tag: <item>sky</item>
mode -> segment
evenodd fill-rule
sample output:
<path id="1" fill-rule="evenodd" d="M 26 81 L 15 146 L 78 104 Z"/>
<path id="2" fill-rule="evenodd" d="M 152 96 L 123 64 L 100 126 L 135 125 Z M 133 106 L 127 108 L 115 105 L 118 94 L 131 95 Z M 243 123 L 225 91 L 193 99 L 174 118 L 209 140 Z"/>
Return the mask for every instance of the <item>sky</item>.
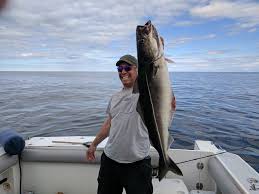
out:
<path id="1" fill-rule="evenodd" d="M 110 0 L 106 1 L 88 0 L 7 0 L 5 8 L 0 10 L 0 71 L 116 71 L 115 63 L 123 54 L 131 54 L 137 56 L 136 45 L 136 25 L 143 25 L 150 19 L 165 42 L 165 56 L 176 62 L 168 65 L 169 72 L 259 72 L 259 1 L 251 0 L 185 0 L 150 0 L 146 1 L 140 0 L 134 1 Z"/>

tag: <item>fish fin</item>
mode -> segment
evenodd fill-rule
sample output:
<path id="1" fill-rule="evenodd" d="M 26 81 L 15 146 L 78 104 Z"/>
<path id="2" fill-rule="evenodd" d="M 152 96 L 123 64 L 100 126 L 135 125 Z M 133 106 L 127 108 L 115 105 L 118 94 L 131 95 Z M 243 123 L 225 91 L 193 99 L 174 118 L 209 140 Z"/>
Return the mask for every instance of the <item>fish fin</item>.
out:
<path id="1" fill-rule="evenodd" d="M 154 65 L 153 77 L 155 77 L 158 71 L 159 67 L 159 65 Z"/>
<path id="2" fill-rule="evenodd" d="M 176 63 L 174 61 L 170 59 L 165 57 L 165 59 L 164 57 L 165 61 L 167 61 L 169 63 Z"/>
<path id="3" fill-rule="evenodd" d="M 158 178 L 160 182 L 166 175 L 169 170 L 178 175 L 183 176 L 182 172 L 179 168 L 173 161 L 170 157 L 168 157 L 167 164 L 165 164 L 160 158 L 159 161 L 159 167 Z"/>
<path id="4" fill-rule="evenodd" d="M 162 43 L 163 47 L 164 50 L 164 38 L 160 36 L 160 39 Z"/>
<path id="5" fill-rule="evenodd" d="M 167 61 L 169 63 L 176 63 L 174 61 L 166 57 L 165 56 L 165 61 Z M 160 39 L 164 50 L 164 38 L 160 36 Z"/>
<path id="6" fill-rule="evenodd" d="M 174 140 L 173 136 L 169 134 L 168 137 L 168 147 L 169 149 L 171 145 L 174 141 Z"/>

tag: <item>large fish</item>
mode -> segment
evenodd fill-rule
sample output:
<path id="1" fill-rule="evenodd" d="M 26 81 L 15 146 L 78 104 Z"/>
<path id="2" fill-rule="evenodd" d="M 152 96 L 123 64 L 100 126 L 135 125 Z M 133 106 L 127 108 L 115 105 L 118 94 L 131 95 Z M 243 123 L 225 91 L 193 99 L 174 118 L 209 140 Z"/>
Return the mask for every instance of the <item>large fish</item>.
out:
<path id="1" fill-rule="evenodd" d="M 150 139 L 152 144 L 159 153 L 159 166 L 158 177 L 160 181 L 163 178 L 169 170 L 179 175 L 183 175 L 181 171 L 168 155 L 167 151 L 172 143 L 172 139 L 168 131 L 173 117 L 173 112 L 171 104 L 173 96 L 169 76 L 167 65 L 164 55 L 164 50 L 163 39 L 159 36 L 155 27 L 154 27 L 149 20 L 144 26 L 137 26 L 136 33 L 138 61 L 138 77 L 136 85 L 134 88 L 134 93 L 137 89 L 140 95 L 137 110 L 139 113 L 148 130 Z"/>

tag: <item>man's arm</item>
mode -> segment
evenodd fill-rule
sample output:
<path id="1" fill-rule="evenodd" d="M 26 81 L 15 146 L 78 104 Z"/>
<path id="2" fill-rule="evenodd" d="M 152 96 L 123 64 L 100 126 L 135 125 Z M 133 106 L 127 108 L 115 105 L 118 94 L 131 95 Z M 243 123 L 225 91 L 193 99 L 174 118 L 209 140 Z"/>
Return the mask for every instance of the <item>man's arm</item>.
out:
<path id="1" fill-rule="evenodd" d="M 100 130 L 96 136 L 94 140 L 91 144 L 87 151 L 86 156 L 87 160 L 90 160 L 91 161 L 95 159 L 95 153 L 97 145 L 103 141 L 106 137 L 108 137 L 110 129 L 111 123 L 111 117 L 110 114 L 103 124 Z"/>
<path id="2" fill-rule="evenodd" d="M 174 95 L 172 98 L 171 105 L 172 111 L 175 111 L 176 109 L 176 100 Z"/>

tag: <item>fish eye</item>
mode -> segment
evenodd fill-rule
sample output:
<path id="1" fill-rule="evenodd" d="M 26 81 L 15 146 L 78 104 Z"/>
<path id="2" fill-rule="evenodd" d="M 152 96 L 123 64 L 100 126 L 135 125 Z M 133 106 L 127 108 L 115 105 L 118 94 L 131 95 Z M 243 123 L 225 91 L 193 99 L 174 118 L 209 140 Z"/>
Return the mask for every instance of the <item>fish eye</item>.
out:
<path id="1" fill-rule="evenodd" d="M 141 39 L 140 38 L 139 43 L 144 44 L 144 39 Z"/>

